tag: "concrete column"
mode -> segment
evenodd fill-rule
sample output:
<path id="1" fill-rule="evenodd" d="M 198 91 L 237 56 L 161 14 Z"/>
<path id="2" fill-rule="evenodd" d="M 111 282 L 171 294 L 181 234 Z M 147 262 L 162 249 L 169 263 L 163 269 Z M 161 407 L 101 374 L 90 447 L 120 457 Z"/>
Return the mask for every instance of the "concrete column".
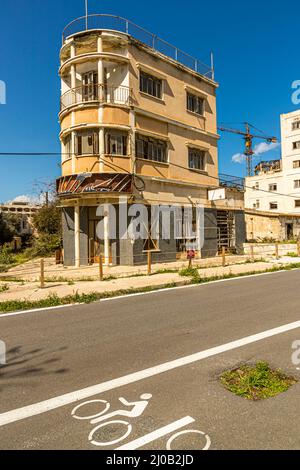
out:
<path id="1" fill-rule="evenodd" d="M 74 208 L 74 228 L 75 248 L 75 265 L 76 267 L 80 267 L 80 207 L 78 203 L 77 203 Z"/>
<path id="2" fill-rule="evenodd" d="M 76 86 L 76 65 L 74 64 L 72 65 L 71 66 L 71 87 L 73 90 Z"/>
<path id="3" fill-rule="evenodd" d="M 136 148 L 135 144 L 136 136 L 135 127 L 136 123 L 135 114 L 134 110 L 131 109 L 129 118 L 131 130 L 131 136 L 130 149 L 129 149 L 131 156 L 131 171 L 136 174 L 136 154 L 135 150 Z"/>
<path id="4" fill-rule="evenodd" d="M 109 266 L 110 251 L 110 247 L 109 228 L 109 208 L 107 204 L 106 204 L 104 208 L 104 251 L 105 265 Z"/>
<path id="5" fill-rule="evenodd" d="M 77 57 L 76 56 L 76 49 L 75 42 L 72 42 L 71 45 L 71 58 Z"/>
<path id="6" fill-rule="evenodd" d="M 74 131 L 72 131 L 71 136 L 71 142 L 72 160 L 72 174 L 76 174 L 76 160 L 75 149 L 75 145 L 76 135 Z"/>
<path id="7" fill-rule="evenodd" d="M 102 104 L 104 95 L 103 91 L 104 79 L 104 69 L 103 60 L 101 56 L 98 61 L 98 76 L 99 90 L 99 94 L 100 104 L 101 102 Z M 97 40 L 97 52 L 102 54 L 103 50 L 103 43 L 102 36 L 100 35 Z"/>
<path id="8" fill-rule="evenodd" d="M 105 134 L 104 129 L 102 126 L 99 131 L 99 153 L 100 157 L 99 168 L 100 173 L 103 173 L 104 171 L 104 165 L 105 147 Z"/>

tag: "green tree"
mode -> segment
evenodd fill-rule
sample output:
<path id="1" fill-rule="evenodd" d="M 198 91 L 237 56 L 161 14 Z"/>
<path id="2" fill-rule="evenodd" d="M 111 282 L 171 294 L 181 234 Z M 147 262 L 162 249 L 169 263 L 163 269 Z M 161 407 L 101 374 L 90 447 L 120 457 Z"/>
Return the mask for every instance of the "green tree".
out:
<path id="1" fill-rule="evenodd" d="M 51 204 L 43 206 L 33 217 L 33 223 L 39 235 L 56 235 L 61 236 L 62 229 L 61 216 L 61 209 L 57 206 L 57 202 L 52 202 Z"/>
<path id="2" fill-rule="evenodd" d="M 44 206 L 33 216 L 33 223 L 38 235 L 31 253 L 36 256 L 47 256 L 52 254 L 57 249 L 61 247 L 62 229 L 61 210 L 58 206 L 56 201 Z"/>

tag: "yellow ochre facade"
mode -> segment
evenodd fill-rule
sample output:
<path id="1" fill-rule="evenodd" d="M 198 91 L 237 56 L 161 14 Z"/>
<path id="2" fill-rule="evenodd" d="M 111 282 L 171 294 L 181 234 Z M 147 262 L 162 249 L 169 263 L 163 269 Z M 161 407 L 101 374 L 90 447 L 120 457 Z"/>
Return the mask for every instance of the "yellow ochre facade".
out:
<path id="1" fill-rule="evenodd" d="M 59 116 L 61 128 L 60 136 L 62 151 L 61 177 L 56 184 L 63 209 L 65 263 L 78 265 L 92 263 L 102 251 L 106 263 L 128 264 L 143 262 L 145 258 L 145 244 L 132 244 L 109 239 L 108 234 L 103 241 L 97 241 L 95 225 L 99 217 L 95 214 L 99 204 L 113 203 L 117 205 L 121 195 L 129 203 L 184 205 L 202 204 L 209 216 L 217 210 L 217 204 L 208 200 L 208 191 L 219 187 L 218 172 L 218 143 L 216 101 L 217 86 L 212 69 L 126 20 L 108 15 L 93 15 L 85 19 L 74 20 L 65 30 L 60 54 L 61 108 Z M 217 249 L 218 230 L 216 226 L 215 235 L 210 234 L 207 251 L 212 255 Z M 180 243 L 174 241 L 172 255 L 169 248 L 169 259 L 177 259 Z M 166 261 L 161 244 L 155 250 L 158 260 Z M 144 41 L 139 38 L 143 34 Z"/>

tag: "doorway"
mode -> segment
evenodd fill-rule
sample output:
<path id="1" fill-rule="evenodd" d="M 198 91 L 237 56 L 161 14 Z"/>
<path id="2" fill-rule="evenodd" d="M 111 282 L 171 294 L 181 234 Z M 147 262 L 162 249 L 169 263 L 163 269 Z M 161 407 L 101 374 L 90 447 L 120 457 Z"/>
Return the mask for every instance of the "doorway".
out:
<path id="1" fill-rule="evenodd" d="M 294 228 L 293 223 L 287 223 L 286 226 L 286 239 L 288 240 L 292 240 L 294 237 Z"/>

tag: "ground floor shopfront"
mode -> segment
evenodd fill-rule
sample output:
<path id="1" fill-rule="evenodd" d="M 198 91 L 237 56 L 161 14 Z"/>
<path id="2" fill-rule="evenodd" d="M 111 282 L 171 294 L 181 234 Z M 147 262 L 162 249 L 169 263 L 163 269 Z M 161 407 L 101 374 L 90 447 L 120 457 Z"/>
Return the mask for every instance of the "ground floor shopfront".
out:
<path id="1" fill-rule="evenodd" d="M 240 203 L 241 195 L 231 193 L 231 203 L 229 208 L 225 202 L 213 203 L 208 200 L 208 188 L 191 185 L 178 185 L 152 179 L 146 180 L 143 188 L 134 187 L 125 179 L 112 177 L 114 187 L 108 177 L 106 185 L 95 183 L 95 177 L 86 176 L 84 186 L 82 177 L 70 177 L 69 181 L 62 180 L 58 186 L 62 210 L 64 262 L 67 266 L 82 266 L 99 262 L 100 254 L 105 265 L 138 265 L 147 263 L 148 251 L 152 252 L 152 262 L 157 263 L 171 262 L 187 256 L 187 250 L 193 248 L 198 258 L 207 258 L 216 256 L 224 246 L 228 252 L 241 253 L 246 236 L 244 212 Z M 134 223 L 139 227 L 139 236 L 131 236 L 131 228 Z M 156 218 L 157 223 L 155 231 L 153 225 L 153 208 L 158 211 Z M 138 220 L 143 211 L 143 218 Z M 185 229 L 188 224 L 192 229 Z"/>

